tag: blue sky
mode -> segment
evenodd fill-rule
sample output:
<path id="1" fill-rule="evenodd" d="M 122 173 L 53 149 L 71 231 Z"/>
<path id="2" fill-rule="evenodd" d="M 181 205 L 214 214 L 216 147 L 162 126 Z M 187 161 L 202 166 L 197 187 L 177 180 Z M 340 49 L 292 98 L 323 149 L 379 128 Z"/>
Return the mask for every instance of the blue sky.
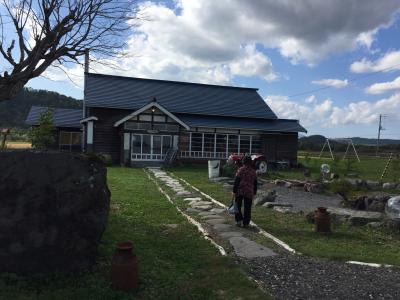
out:
<path id="1" fill-rule="evenodd" d="M 120 70 L 110 69 L 101 64 L 92 64 L 92 72 L 151 78 L 254 87 L 259 88 L 259 93 L 281 118 L 297 118 L 309 130 L 309 134 L 322 134 L 332 137 L 346 137 L 353 136 L 376 137 L 379 114 L 385 114 L 383 138 L 400 138 L 400 34 L 399 1 L 354 0 L 350 1 L 316 0 L 288 1 L 256 0 L 252 1 L 228 0 L 212 1 L 177 0 L 173 1 L 140 2 L 139 10 L 148 16 L 149 21 L 139 22 L 127 35 L 127 52 L 132 55 L 112 62 L 122 66 Z M 64 74 L 56 69 L 50 69 L 42 77 L 30 81 L 27 85 L 34 88 L 53 90 L 82 100 L 83 69 L 77 66 L 63 66 L 74 82 L 69 81 Z"/>

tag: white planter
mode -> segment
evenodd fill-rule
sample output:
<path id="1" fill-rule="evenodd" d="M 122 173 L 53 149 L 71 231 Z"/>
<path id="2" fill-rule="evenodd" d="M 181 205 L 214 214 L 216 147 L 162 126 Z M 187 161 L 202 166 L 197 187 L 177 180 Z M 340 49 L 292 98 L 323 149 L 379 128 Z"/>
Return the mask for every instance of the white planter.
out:
<path id="1" fill-rule="evenodd" d="M 220 171 L 220 160 L 209 160 L 208 163 L 208 169 L 209 179 L 219 177 Z"/>

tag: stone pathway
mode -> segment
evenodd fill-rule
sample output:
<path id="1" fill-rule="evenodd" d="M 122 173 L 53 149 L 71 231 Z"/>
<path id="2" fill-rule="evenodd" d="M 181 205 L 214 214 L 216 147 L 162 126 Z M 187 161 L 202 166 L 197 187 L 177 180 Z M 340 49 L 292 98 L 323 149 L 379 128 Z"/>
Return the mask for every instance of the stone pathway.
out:
<path id="1" fill-rule="evenodd" d="M 233 252 L 237 257 L 248 258 L 264 257 L 276 255 L 276 253 L 271 249 L 253 241 L 247 237 L 244 236 L 244 229 L 236 227 L 233 222 L 234 217 L 228 213 L 226 209 L 219 206 L 211 201 L 203 199 L 203 197 L 199 197 L 196 193 L 187 189 L 177 180 L 168 175 L 165 171 L 157 168 L 149 168 L 149 170 L 154 176 L 157 179 L 170 188 L 175 192 L 175 197 L 183 197 L 183 201 L 188 203 L 189 207 L 185 211 L 192 216 L 196 217 L 197 221 L 203 226 L 211 231 L 210 233 L 214 239 L 222 242 L 224 248 L 227 245 L 232 247 Z M 256 234 L 248 230 L 247 229 L 247 235 L 253 235 Z"/>
<path id="2" fill-rule="evenodd" d="M 222 246 L 240 265 L 244 266 L 248 273 L 264 288 L 270 292 L 274 299 L 400 299 L 400 270 L 395 268 L 375 268 L 367 266 L 361 266 L 323 259 L 291 254 L 279 248 L 266 246 L 271 244 L 268 239 L 255 230 L 239 228 L 234 225 L 233 216 L 227 213 L 226 209 L 221 207 L 185 186 L 160 169 L 151 168 L 149 170 L 157 180 L 170 187 L 174 194 L 171 200 L 182 199 L 189 205 L 185 212 L 201 224 L 215 241 Z M 309 203 L 297 203 L 297 209 L 308 207 Z M 301 198 L 299 202 L 303 202 Z"/>

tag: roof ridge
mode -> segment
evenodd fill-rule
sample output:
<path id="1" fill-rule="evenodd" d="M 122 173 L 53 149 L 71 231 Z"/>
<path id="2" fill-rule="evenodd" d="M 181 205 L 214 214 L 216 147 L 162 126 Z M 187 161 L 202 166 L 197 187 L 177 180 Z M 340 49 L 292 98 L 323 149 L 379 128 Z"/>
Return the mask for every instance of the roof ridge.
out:
<path id="1" fill-rule="evenodd" d="M 258 88 L 244 87 L 233 86 L 225 85 L 207 84 L 203 83 L 188 82 L 182 81 L 167 80 L 157 79 L 144 78 L 136 77 L 132 77 L 117 75 L 104 74 L 96 73 L 85 73 L 85 75 L 94 76 L 107 77 L 111 77 L 128 80 L 134 80 L 153 81 L 171 83 L 187 85 L 192 85 L 207 86 L 219 88 L 243 89 L 248 90 L 256 91 L 260 90 Z"/>

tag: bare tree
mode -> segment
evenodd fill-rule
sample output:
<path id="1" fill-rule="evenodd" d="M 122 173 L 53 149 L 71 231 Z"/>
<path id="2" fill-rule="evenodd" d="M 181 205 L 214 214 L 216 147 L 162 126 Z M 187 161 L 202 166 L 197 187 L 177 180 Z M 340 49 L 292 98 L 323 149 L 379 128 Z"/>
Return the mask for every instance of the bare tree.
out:
<path id="1" fill-rule="evenodd" d="M 52 64 L 63 64 L 71 62 L 79 63 L 78 57 L 84 55 L 86 49 L 90 48 L 90 51 L 99 57 L 114 56 L 121 52 L 124 46 L 123 33 L 130 28 L 132 22 L 127 21 L 139 19 L 133 2 L 129 0 L 120 1 L 116 0 L 0 0 L 0 65 L 2 69 L 0 75 L 0 101 L 11 99 L 20 91 L 29 80 L 39 76 Z"/>

